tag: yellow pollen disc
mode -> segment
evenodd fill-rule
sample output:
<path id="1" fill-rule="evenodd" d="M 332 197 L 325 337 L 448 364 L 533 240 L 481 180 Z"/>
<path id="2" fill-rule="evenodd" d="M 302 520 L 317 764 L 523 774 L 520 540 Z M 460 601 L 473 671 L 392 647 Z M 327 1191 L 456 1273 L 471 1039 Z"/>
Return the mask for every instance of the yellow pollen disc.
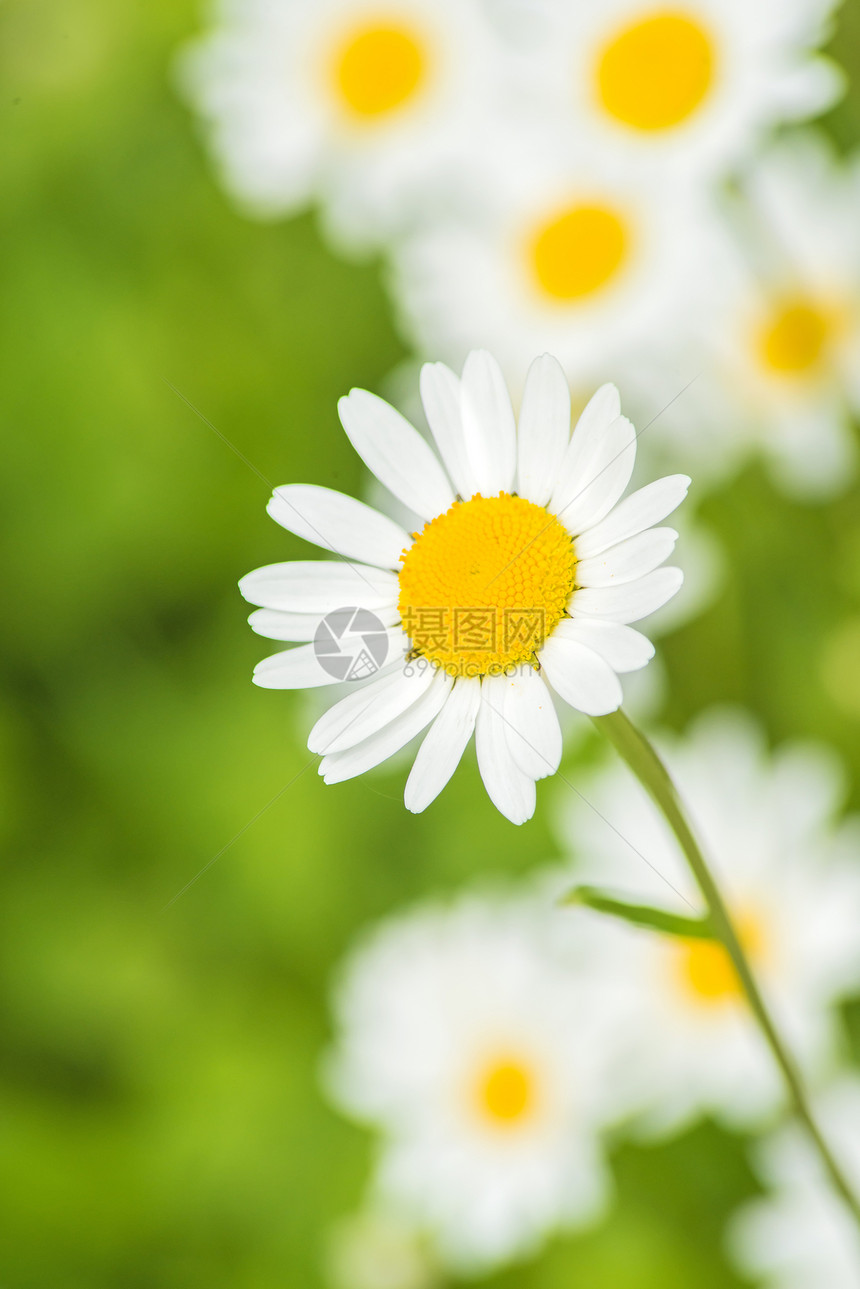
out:
<path id="1" fill-rule="evenodd" d="M 829 338 L 830 321 L 823 311 L 808 301 L 797 300 L 786 303 L 775 311 L 760 335 L 760 351 L 763 362 L 775 372 L 785 375 L 801 375 L 807 373 L 818 364 L 822 357 Z"/>
<path id="2" fill-rule="evenodd" d="M 530 1070 L 516 1059 L 503 1059 L 489 1066 L 481 1075 L 476 1089 L 479 1108 L 484 1118 L 491 1120 L 494 1124 L 504 1126 L 512 1125 L 526 1117 L 533 1108 L 535 1097 L 534 1079 Z"/>
<path id="3" fill-rule="evenodd" d="M 385 26 L 371 26 L 356 30 L 340 48 L 334 66 L 335 83 L 340 100 L 356 115 L 367 118 L 379 117 L 400 107 L 416 94 L 425 76 L 425 60 L 421 46 L 413 33 L 403 29 Z"/>
<path id="4" fill-rule="evenodd" d="M 459 501 L 424 527 L 406 553 L 399 577 L 399 606 L 403 628 L 411 639 L 412 651 L 456 676 L 495 674 L 524 663 L 535 665 L 535 653 L 565 614 L 574 585 L 575 556 L 571 537 L 560 522 L 545 509 L 517 496 L 502 493 L 489 499 L 477 494 L 469 501 Z"/>
<path id="5" fill-rule="evenodd" d="M 685 992 L 701 1002 L 708 1004 L 742 997 L 742 992 L 739 980 L 727 952 L 721 944 L 701 939 L 692 939 L 678 943 L 678 960 L 679 980 Z M 759 920 L 750 913 L 736 918 L 736 926 L 740 940 L 748 956 L 754 961 L 763 957 L 766 949 L 764 928 Z"/>
<path id="6" fill-rule="evenodd" d="M 597 205 L 582 205 L 568 209 L 539 228 L 531 244 L 532 267 L 538 284 L 546 294 L 556 300 L 568 302 L 587 296 L 608 284 L 626 259 L 628 238 L 625 226 L 618 214 L 611 210 Z"/>
<path id="7" fill-rule="evenodd" d="M 624 124 L 642 131 L 659 131 L 679 125 L 691 116 L 705 99 L 713 83 L 715 56 L 710 36 L 699 23 L 678 12 L 657 12 L 622 30 L 602 49 L 597 66 L 597 89 L 600 102 L 608 114 Z"/>

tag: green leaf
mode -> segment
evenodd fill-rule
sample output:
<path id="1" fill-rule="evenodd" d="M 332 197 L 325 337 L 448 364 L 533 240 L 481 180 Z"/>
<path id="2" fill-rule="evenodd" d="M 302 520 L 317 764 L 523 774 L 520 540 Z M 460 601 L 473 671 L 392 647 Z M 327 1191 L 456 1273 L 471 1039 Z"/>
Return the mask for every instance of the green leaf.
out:
<path id="1" fill-rule="evenodd" d="M 647 905 L 632 903 L 597 887 L 588 885 L 581 885 L 574 888 L 559 901 L 565 905 L 581 905 L 621 919 L 638 926 L 645 927 L 678 937 L 713 939 L 713 929 L 709 917 L 687 917 Z"/>

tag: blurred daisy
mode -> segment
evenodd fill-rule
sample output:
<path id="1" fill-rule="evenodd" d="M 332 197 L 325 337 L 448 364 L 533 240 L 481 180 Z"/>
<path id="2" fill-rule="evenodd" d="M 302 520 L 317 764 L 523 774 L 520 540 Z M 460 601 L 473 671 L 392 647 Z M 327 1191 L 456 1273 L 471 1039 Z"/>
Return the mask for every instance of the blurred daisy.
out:
<path id="1" fill-rule="evenodd" d="M 755 727 L 739 712 L 701 716 L 685 740 L 666 745 L 665 757 L 723 889 L 754 970 L 789 1042 L 810 1069 L 820 1072 L 833 1059 L 839 1037 L 831 1004 L 860 983 L 860 831 L 857 819 L 839 825 L 832 822 L 842 779 L 832 759 L 822 749 L 798 745 L 769 756 Z M 627 1030 L 645 1121 L 659 1128 L 674 1124 L 705 1110 L 735 1123 L 749 1123 L 772 1110 L 783 1094 L 778 1074 L 747 1009 L 725 950 L 706 940 L 677 940 L 604 920 L 603 933 L 616 950 L 602 955 L 627 997 Z M 636 893 L 649 883 L 648 900 L 688 914 L 701 903 L 667 826 L 638 783 L 620 763 L 612 763 L 581 790 L 595 810 L 567 798 L 563 832 L 580 860 L 576 877 Z"/>
<path id="2" fill-rule="evenodd" d="M 814 116 L 832 105 L 844 85 L 836 67 L 813 52 L 829 35 L 829 16 L 836 6 L 832 0 L 685 0 L 665 6 L 650 0 L 605 0 L 601 3 L 568 4 L 565 0 L 545 0 L 532 22 L 543 38 L 524 43 L 521 58 L 522 95 L 532 94 L 539 114 L 576 130 L 580 145 L 611 154 L 628 166 L 672 163 L 689 173 L 721 173 L 738 158 L 750 153 L 765 132 L 777 124 Z"/>
<path id="3" fill-rule="evenodd" d="M 702 231 L 709 224 L 691 187 L 677 180 L 641 181 L 622 166 L 588 162 L 552 129 L 544 129 L 532 135 L 512 128 L 476 161 L 474 199 L 453 218 L 426 221 L 392 249 L 392 293 L 404 327 L 422 353 L 438 353 L 457 364 L 476 343 L 487 343 L 513 381 L 521 370 L 522 354 L 548 350 L 557 357 L 576 388 L 591 384 L 593 372 L 611 366 L 613 353 L 640 343 L 656 331 L 668 338 L 682 333 L 694 310 L 690 287 L 700 288 L 704 258 Z"/>
<path id="4" fill-rule="evenodd" d="M 328 1067 L 328 1083 L 340 1107 L 384 1132 L 376 1183 L 382 1197 L 409 1213 L 434 1235 L 442 1261 L 457 1270 L 476 1271 L 534 1251 L 551 1229 L 594 1221 L 605 1204 L 606 1182 L 596 1135 L 609 1094 L 601 1064 L 609 1036 L 599 1008 L 588 1005 L 578 977 L 546 950 L 546 907 L 532 902 L 470 897 L 448 908 L 429 906 L 392 920 L 377 930 L 347 961 L 336 997 L 337 1043 Z"/>
<path id="5" fill-rule="evenodd" d="M 460 150 L 488 96 L 488 78 L 496 64 L 488 32 L 471 0 L 444 6 L 425 0 L 316 0 L 312 5 L 297 0 L 223 0 L 215 9 L 215 26 L 186 53 L 179 72 L 187 92 L 207 122 L 213 147 L 228 186 L 242 203 L 262 214 L 291 213 L 321 198 L 330 229 L 347 244 L 379 244 L 395 228 L 421 210 Z"/>
<path id="6" fill-rule="evenodd" d="M 820 1163 L 798 1126 L 792 1123 L 755 1148 L 755 1165 L 761 1179 L 773 1193 L 743 1207 L 730 1226 L 730 1247 L 741 1272 L 755 1276 L 757 1285 L 769 1289 L 860 1289 L 860 1241 L 855 1223 L 823 1174 Z M 830 1089 L 816 1104 L 816 1115 L 850 1182 L 860 1189 L 860 1083 L 846 1078 Z"/>
<path id="7" fill-rule="evenodd" d="M 323 755 L 319 770 L 328 784 L 350 779 L 385 761 L 429 725 L 406 785 L 406 807 L 422 811 L 447 784 L 475 730 L 478 765 L 490 798 L 506 817 L 520 824 L 534 813 L 536 781 L 557 771 L 563 740 L 548 684 L 568 705 L 591 715 L 615 710 L 623 699 L 618 674 L 644 667 L 654 652 L 649 640 L 627 625 L 654 611 L 674 595 L 683 580 L 677 568 L 659 568 L 677 539 L 673 529 L 652 527 L 680 504 L 690 481 L 684 476 L 664 477 L 619 502 L 634 469 L 635 433 L 611 384 L 598 389 L 570 435 L 569 391 L 559 364 L 547 354 L 535 360 L 529 372 L 517 427 L 500 368 L 486 351 L 469 354 L 460 380 L 442 363 L 422 368 L 421 387 L 427 418 L 443 465 L 424 439 L 396 410 L 368 391 L 354 390 L 338 404 L 341 421 L 352 444 L 381 482 L 426 523 L 410 537 L 397 523 L 351 497 L 307 484 L 276 488 L 268 512 L 285 528 L 341 557 L 339 561 L 274 564 L 251 573 L 239 584 L 244 597 L 261 608 L 250 619 L 253 629 L 273 640 L 314 641 L 321 617 L 340 610 L 375 614 L 385 656 L 382 674 L 332 707 L 311 730 L 309 749 Z M 320 663 L 317 640 L 266 658 L 255 670 L 255 682 L 265 688 L 301 689 L 334 683 L 339 677 Z"/>
<path id="8" fill-rule="evenodd" d="M 759 159 L 743 186 L 749 205 L 748 272 L 738 274 L 733 301 L 735 318 L 724 318 L 717 343 L 722 342 L 727 386 L 749 409 L 745 422 L 759 425 L 758 442 L 782 482 L 797 492 L 827 494 L 847 484 L 856 458 L 851 419 L 860 411 L 860 245 L 856 234 L 860 198 L 860 162 L 843 165 L 823 137 L 808 135 L 787 138 Z"/>
<path id="9" fill-rule="evenodd" d="M 328 1280 L 333 1289 L 438 1289 L 441 1283 L 425 1240 L 412 1224 L 402 1220 L 392 1206 L 369 1209 L 342 1221 L 333 1230 L 329 1244 L 327 1262 Z"/>
<path id="10" fill-rule="evenodd" d="M 787 137 L 759 158 L 745 180 L 734 211 L 737 239 L 725 241 L 712 262 L 714 289 L 709 309 L 703 310 L 691 328 L 698 351 L 687 353 L 681 363 L 700 374 L 679 408 L 670 408 L 655 427 L 650 446 L 671 440 L 707 474 L 723 472 L 757 449 L 764 455 L 779 485 L 794 494 L 811 499 L 837 491 L 850 481 L 857 461 L 852 422 L 860 410 L 860 248 L 856 234 L 860 195 L 860 162 L 840 163 L 826 139 L 810 134 Z M 649 370 L 652 384 L 665 369 L 657 362 L 640 361 L 639 378 Z"/>

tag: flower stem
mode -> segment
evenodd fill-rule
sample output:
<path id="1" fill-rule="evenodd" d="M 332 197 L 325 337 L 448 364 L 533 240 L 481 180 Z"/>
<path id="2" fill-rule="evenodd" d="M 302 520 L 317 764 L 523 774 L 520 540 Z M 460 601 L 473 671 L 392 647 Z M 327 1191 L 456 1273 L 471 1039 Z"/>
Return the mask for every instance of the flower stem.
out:
<path id="1" fill-rule="evenodd" d="M 797 1117 L 801 1120 L 819 1155 L 833 1185 L 860 1225 L 860 1203 L 831 1152 L 814 1118 L 800 1072 L 778 1031 L 763 998 L 718 886 L 687 820 L 679 796 L 666 768 L 652 745 L 620 709 L 614 713 L 594 719 L 595 725 L 610 741 L 657 805 L 671 828 L 687 860 L 705 900 L 715 936 L 724 946 L 731 959 L 753 1014 L 785 1079 Z"/>

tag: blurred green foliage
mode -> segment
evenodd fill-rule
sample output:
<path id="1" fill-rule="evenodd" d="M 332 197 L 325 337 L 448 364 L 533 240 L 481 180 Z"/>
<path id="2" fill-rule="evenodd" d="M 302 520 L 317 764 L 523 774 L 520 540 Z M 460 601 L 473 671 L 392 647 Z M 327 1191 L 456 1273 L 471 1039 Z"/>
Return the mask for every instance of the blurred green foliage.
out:
<path id="1" fill-rule="evenodd" d="M 235 582 L 248 569 L 301 552 L 264 514 L 268 484 L 303 479 L 358 492 L 362 470 L 336 423 L 336 398 L 355 383 L 373 389 L 403 355 L 375 264 L 346 265 L 324 249 L 310 215 L 287 224 L 259 225 L 237 216 L 210 173 L 194 124 L 170 85 L 173 52 L 200 22 L 191 0 L 112 5 L 100 0 L 7 0 L 0 7 L 4 281 L 0 344 L 2 387 L 3 696 L 0 700 L 0 828 L 7 857 L 0 914 L 3 1227 L 0 1280 L 5 1289 L 279 1288 L 319 1284 L 327 1226 L 358 1203 L 373 1150 L 369 1138 L 328 1110 L 317 1087 L 331 970 L 360 925 L 431 891 L 454 890 L 478 872 L 518 874 L 553 854 L 544 811 L 522 832 L 495 813 L 468 767 L 425 817 L 404 812 L 401 767 L 328 790 L 304 750 L 307 699 L 252 689 L 248 677 L 262 645 L 248 630 Z M 860 707 L 850 654 L 831 639 L 860 614 L 860 490 L 822 509 L 790 505 L 752 468 L 702 508 L 728 555 L 728 578 L 718 603 L 664 643 L 670 723 L 680 728 L 702 706 L 725 699 L 748 703 L 774 738 L 805 735 L 831 740 L 847 759 L 860 806 Z M 741 1144 L 706 1124 L 669 1145 L 615 1151 L 619 1204 L 602 1229 L 554 1245 L 545 1259 L 494 1278 L 495 1286 L 727 1289 L 737 1283 L 721 1259 L 723 1219 L 753 1188 Z M 845 8 L 835 52 L 859 76 L 860 4 Z M 847 147 L 860 136 L 858 87 L 831 117 L 834 135 Z M 224 445 L 203 416 L 244 453 L 254 471 Z"/>

